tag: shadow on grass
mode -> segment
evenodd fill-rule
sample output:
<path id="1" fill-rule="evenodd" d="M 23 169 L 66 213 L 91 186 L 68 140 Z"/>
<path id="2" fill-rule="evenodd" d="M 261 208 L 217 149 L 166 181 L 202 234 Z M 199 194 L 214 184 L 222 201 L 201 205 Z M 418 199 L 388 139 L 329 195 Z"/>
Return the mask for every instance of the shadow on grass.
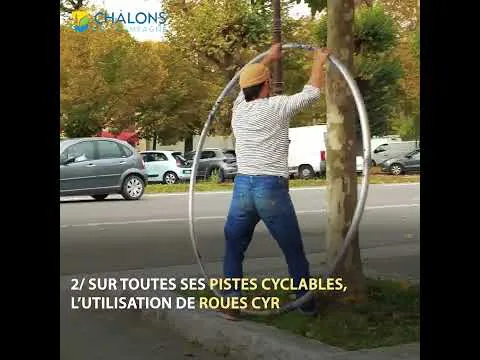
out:
<path id="1" fill-rule="evenodd" d="M 390 175 L 372 174 L 369 178 L 369 184 L 416 183 L 420 181 L 420 176 L 416 175 L 408 175 L 396 176 Z M 161 193 L 184 192 L 188 192 L 189 188 L 189 182 L 185 183 L 180 183 L 167 185 L 165 184 L 149 184 L 146 188 L 146 193 Z M 212 191 L 230 191 L 233 187 L 233 182 L 229 180 L 223 183 L 219 183 L 215 181 L 198 181 L 195 186 L 195 192 Z M 313 179 L 296 179 L 288 181 L 291 188 L 324 186 L 328 184 L 325 178 L 317 178 Z M 360 175 L 358 179 L 359 184 L 362 178 Z"/>
<path id="2" fill-rule="evenodd" d="M 256 316 L 245 316 L 246 319 L 276 327 L 295 334 L 320 341 L 327 344 L 349 350 L 355 350 L 389 346 L 418 342 L 420 338 L 419 284 L 410 284 L 404 281 L 376 279 L 367 279 L 368 296 L 366 302 L 359 304 L 332 303 L 322 308 L 320 314 L 316 317 L 307 317 L 295 311 L 283 314 L 268 317 Z M 262 291 L 262 296 L 279 297 L 281 304 L 291 300 L 291 294 L 283 291 L 269 292 Z M 214 296 L 210 290 L 201 292 L 183 292 L 187 295 L 198 297 L 203 296 L 209 297 Z M 259 296 L 259 292 L 249 292 L 246 297 Z"/>

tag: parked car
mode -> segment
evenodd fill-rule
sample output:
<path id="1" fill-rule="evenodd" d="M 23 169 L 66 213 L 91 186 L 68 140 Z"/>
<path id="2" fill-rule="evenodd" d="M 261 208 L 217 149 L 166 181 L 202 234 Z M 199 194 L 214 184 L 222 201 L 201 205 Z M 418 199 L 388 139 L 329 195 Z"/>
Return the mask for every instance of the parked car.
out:
<path id="1" fill-rule="evenodd" d="M 390 159 L 394 157 L 398 157 L 411 152 L 420 147 L 417 141 L 394 141 L 392 142 L 384 143 L 378 146 L 372 150 L 372 166 L 380 166 L 385 160 Z"/>
<path id="2" fill-rule="evenodd" d="M 385 161 L 381 165 L 381 171 L 395 175 L 399 175 L 411 172 L 420 172 L 420 149 L 417 149 L 403 156 L 391 158 Z"/>
<path id="3" fill-rule="evenodd" d="M 238 168 L 237 169 L 236 155 L 235 151 L 231 149 L 209 148 L 211 149 L 204 149 L 201 154 L 200 157 L 197 170 L 197 177 L 209 179 L 216 174 L 220 182 L 222 182 L 226 179 L 232 179 L 236 176 Z M 185 154 L 185 158 L 192 166 L 195 155 L 195 151 L 192 151 Z"/>
<path id="4" fill-rule="evenodd" d="M 124 141 L 111 138 L 94 137 L 90 138 L 80 138 L 60 140 L 60 196 L 83 195 L 88 195 L 97 200 L 103 200 L 110 194 L 120 194 L 127 200 L 137 200 L 141 198 L 148 183 L 145 167 L 141 157 L 130 144 Z"/>
<path id="5" fill-rule="evenodd" d="M 141 152 L 142 157 L 145 164 L 149 182 L 162 182 L 166 184 L 174 184 L 183 181 L 187 181 L 190 179 L 191 171 L 191 167 L 183 157 L 181 152 L 177 151 L 163 151 L 152 150 Z"/>

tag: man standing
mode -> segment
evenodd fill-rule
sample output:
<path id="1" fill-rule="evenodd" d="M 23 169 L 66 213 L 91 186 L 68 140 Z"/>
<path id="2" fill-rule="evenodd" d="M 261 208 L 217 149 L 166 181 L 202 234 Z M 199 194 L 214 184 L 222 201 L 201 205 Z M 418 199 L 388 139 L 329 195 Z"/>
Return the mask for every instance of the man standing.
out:
<path id="1" fill-rule="evenodd" d="M 310 79 L 301 92 L 290 96 L 283 95 L 270 96 L 271 75 L 268 66 L 282 56 L 280 44 L 274 44 L 268 53 L 260 63 L 247 65 L 241 72 L 239 81 L 241 90 L 233 106 L 232 127 L 236 141 L 236 149 L 238 172 L 235 181 L 231 204 L 224 230 L 226 242 L 226 250 L 224 260 L 224 278 L 243 278 L 243 266 L 244 254 L 250 244 L 254 230 L 258 222 L 262 220 L 280 247 L 285 257 L 290 275 L 297 287 L 300 280 L 310 278 L 309 264 L 305 254 L 297 218 L 289 193 L 288 184 L 289 174 L 288 170 L 289 122 L 291 118 L 318 100 L 320 96 L 320 89 L 324 86 L 325 78 L 324 66 L 329 52 L 319 50 L 315 51 Z M 315 305 L 313 300 L 299 308 L 305 314 L 315 314 Z M 239 311 L 230 310 L 225 312 L 227 318 L 234 320 Z M 227 296 L 240 296 L 240 288 L 225 294 Z M 303 296 L 306 291 L 297 291 L 297 298 Z"/>

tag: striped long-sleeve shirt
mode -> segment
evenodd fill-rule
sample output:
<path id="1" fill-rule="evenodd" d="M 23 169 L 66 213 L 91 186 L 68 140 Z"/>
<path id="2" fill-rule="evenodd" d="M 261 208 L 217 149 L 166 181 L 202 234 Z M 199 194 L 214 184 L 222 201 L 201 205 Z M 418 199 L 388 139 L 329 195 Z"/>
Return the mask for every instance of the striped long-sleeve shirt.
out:
<path id="1" fill-rule="evenodd" d="M 281 95 L 246 102 L 242 90 L 233 104 L 232 128 L 235 138 L 238 173 L 246 175 L 270 175 L 288 177 L 288 158 L 289 140 L 288 136 L 289 122 L 292 117 L 307 107 L 311 106 L 320 96 L 320 89 L 306 84 L 302 91 L 291 96 Z"/>

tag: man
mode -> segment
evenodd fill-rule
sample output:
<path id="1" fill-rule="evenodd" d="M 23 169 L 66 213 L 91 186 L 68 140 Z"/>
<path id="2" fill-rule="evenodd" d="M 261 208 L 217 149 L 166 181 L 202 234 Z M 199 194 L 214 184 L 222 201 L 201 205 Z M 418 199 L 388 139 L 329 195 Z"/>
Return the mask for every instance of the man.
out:
<path id="1" fill-rule="evenodd" d="M 224 261 L 224 278 L 241 278 L 243 274 L 243 266 L 244 254 L 250 244 L 254 230 L 258 222 L 262 220 L 280 247 L 285 257 L 290 275 L 296 285 L 304 278 L 310 278 L 309 265 L 306 257 L 295 211 L 289 193 L 288 184 L 289 174 L 288 170 L 289 122 L 291 118 L 318 100 L 325 81 L 324 66 L 329 52 L 315 50 L 313 66 L 309 82 L 304 87 L 302 91 L 291 96 L 270 96 L 271 77 L 268 67 L 271 63 L 281 58 L 281 44 L 274 44 L 260 63 L 247 65 L 241 72 L 239 81 L 241 90 L 233 106 L 232 126 L 236 142 L 236 149 L 238 172 L 235 181 L 231 204 L 224 230 L 226 241 L 226 249 Z M 315 314 L 315 305 L 313 300 L 299 308 L 306 314 Z M 229 310 L 224 312 L 227 319 L 234 320 L 240 311 Z M 240 296 L 240 288 L 225 294 L 227 296 Z M 297 291 L 297 298 L 305 294 L 305 291 Z"/>

